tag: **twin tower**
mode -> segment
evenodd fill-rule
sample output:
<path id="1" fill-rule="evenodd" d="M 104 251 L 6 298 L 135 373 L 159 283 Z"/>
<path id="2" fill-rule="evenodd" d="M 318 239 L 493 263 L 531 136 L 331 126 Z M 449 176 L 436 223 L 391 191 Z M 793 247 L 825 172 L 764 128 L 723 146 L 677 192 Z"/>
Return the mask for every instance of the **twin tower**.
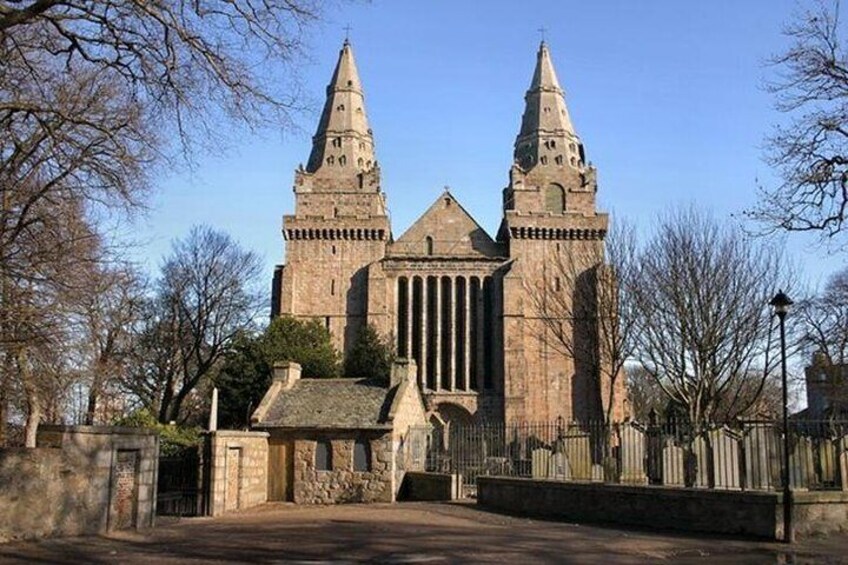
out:
<path id="1" fill-rule="evenodd" d="M 546 43 L 540 45 L 506 187 L 503 191 L 503 219 L 495 240 L 483 230 L 449 191 L 444 192 L 401 237 L 393 238 L 361 82 L 350 43 L 345 40 L 330 84 L 308 163 L 294 172 L 295 214 L 284 216 L 285 264 L 276 268 L 273 289 L 273 314 L 320 320 L 330 331 L 337 349 L 348 352 L 362 326 L 370 323 L 393 343 L 398 357 L 414 358 L 432 423 L 469 422 L 582 421 L 600 418 L 608 388 L 595 370 L 598 338 L 594 324 L 581 322 L 574 313 L 594 306 L 576 303 L 592 300 L 592 293 L 578 292 L 579 276 L 603 265 L 603 244 L 609 217 L 596 211 L 596 170 L 586 162 L 584 147 L 574 130 Z M 574 278 L 558 267 L 568 264 L 580 271 Z M 564 337 L 572 347 L 562 347 Z"/>

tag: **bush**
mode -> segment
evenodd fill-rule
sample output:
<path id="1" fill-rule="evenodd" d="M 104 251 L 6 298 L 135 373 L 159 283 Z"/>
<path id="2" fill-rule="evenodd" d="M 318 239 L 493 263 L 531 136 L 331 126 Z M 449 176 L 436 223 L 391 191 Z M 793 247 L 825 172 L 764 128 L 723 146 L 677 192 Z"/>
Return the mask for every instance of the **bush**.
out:
<path id="1" fill-rule="evenodd" d="M 142 408 L 127 416 L 114 420 L 113 425 L 120 426 L 151 429 L 158 432 L 160 439 L 160 456 L 175 456 L 188 449 L 199 446 L 201 442 L 201 429 L 196 427 L 187 427 L 160 423 L 154 415 L 147 409 Z"/>

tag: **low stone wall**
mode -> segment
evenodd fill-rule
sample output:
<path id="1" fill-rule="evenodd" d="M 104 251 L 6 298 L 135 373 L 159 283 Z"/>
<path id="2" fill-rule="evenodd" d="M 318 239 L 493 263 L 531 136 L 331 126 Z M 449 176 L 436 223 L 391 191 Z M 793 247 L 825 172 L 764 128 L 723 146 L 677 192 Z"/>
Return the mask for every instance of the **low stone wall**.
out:
<path id="1" fill-rule="evenodd" d="M 782 535 L 781 496 L 775 493 L 718 491 L 652 486 L 628 486 L 495 477 L 478 477 L 478 504 L 487 508 L 533 516 L 558 518 L 579 522 L 612 523 L 651 528 L 707 532 L 779 539 Z"/>
<path id="2" fill-rule="evenodd" d="M 635 486 L 566 482 L 498 477 L 478 477 L 478 504 L 490 509 L 541 517 L 550 517 L 581 522 L 621 524 L 641 527 L 750 536 L 779 540 L 783 538 L 783 495 L 775 492 L 726 491 L 655 486 Z M 793 491 L 793 528 L 798 536 L 826 534 L 837 531 L 848 531 L 848 493 L 837 491 Z"/>
<path id="3" fill-rule="evenodd" d="M 21 539 L 103 533 L 112 530 L 153 526 L 155 513 L 158 437 L 155 433 L 137 429 L 99 426 L 56 426 L 42 425 L 39 430 L 36 449 L 17 448 L 0 450 L 0 542 Z"/>
<path id="4" fill-rule="evenodd" d="M 210 488 L 209 514 L 214 516 L 263 504 L 267 501 L 268 433 L 220 430 L 206 434 L 211 467 L 209 472 Z"/>
<path id="5" fill-rule="evenodd" d="M 793 523 L 796 534 L 801 536 L 825 534 L 837 532 L 848 532 L 848 492 L 832 491 L 804 492 L 793 492 Z"/>
<path id="6" fill-rule="evenodd" d="M 456 500 L 460 495 L 462 488 L 461 476 L 456 474 L 421 472 L 413 472 L 409 471 L 404 474 L 403 482 L 400 489 L 399 499 L 409 501 L 443 501 Z"/>

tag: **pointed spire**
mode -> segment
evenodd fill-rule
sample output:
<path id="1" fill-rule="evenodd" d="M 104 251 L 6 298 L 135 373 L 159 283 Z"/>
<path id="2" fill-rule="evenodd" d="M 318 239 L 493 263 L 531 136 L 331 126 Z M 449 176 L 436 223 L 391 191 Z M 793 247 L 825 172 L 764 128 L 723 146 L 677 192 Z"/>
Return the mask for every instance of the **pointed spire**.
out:
<path id="1" fill-rule="evenodd" d="M 537 61 L 530 87 L 525 96 L 525 109 L 520 130 L 515 143 L 514 159 L 523 169 L 528 170 L 538 165 L 554 167 L 565 166 L 582 169 L 583 165 L 582 147 L 573 127 L 565 101 L 564 92 L 560 86 L 551 58 L 547 44 L 542 40 L 537 55 Z"/>
<path id="2" fill-rule="evenodd" d="M 327 97 L 317 131 L 313 138 L 313 147 L 306 170 L 311 173 L 321 169 L 329 169 L 339 175 L 355 174 L 371 169 L 376 163 L 374 152 L 372 135 L 365 110 L 363 91 L 350 42 L 345 39 L 330 83 L 327 88 Z"/>

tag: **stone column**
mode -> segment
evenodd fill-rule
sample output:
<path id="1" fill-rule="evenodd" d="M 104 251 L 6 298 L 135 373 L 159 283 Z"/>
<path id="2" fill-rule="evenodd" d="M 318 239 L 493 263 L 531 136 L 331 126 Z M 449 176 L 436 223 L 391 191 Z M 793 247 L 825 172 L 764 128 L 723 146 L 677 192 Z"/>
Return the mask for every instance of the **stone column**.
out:
<path id="1" fill-rule="evenodd" d="M 456 278 L 451 276 L 449 287 L 451 294 L 449 317 L 450 337 L 450 344 L 449 351 L 450 357 L 449 361 L 450 373 L 450 391 L 456 391 L 456 359 L 457 347 L 456 320 L 458 311 L 457 300 Z"/>
<path id="2" fill-rule="evenodd" d="M 476 361 L 477 365 L 477 387 L 479 391 L 484 390 L 485 376 L 485 372 L 486 366 L 484 360 L 484 322 L 485 316 L 484 307 L 485 303 L 484 296 L 484 284 L 485 276 L 479 277 L 477 292 L 477 310 L 478 314 L 477 319 Z"/>
<path id="3" fill-rule="evenodd" d="M 466 391 L 470 390 L 471 342 L 470 344 L 471 329 L 471 308 L 470 304 L 471 292 L 471 277 L 465 277 L 465 289 L 464 293 L 465 299 L 464 309 L 465 307 L 464 326 L 464 339 L 461 345 L 464 349 L 463 362 L 464 360 L 463 383 L 463 389 Z"/>
<path id="4" fill-rule="evenodd" d="M 407 275 L 406 290 L 407 301 L 406 308 L 406 322 L 407 342 L 406 344 L 407 358 L 411 359 L 413 356 L 413 316 L 414 312 L 413 307 L 413 291 L 414 293 L 413 277 Z"/>
<path id="5" fill-rule="evenodd" d="M 422 390 L 427 389 L 428 353 L 429 349 L 427 329 L 428 315 L 428 291 L 427 276 L 422 276 L 421 306 L 422 314 L 421 321 L 422 325 L 421 336 L 421 367 L 420 369 Z"/>
<path id="6" fill-rule="evenodd" d="M 441 390 L 441 370 L 442 364 L 441 359 L 443 354 L 442 347 L 441 319 L 442 315 L 441 276 L 436 276 L 435 292 L 436 296 L 435 305 L 435 327 L 436 353 L 434 361 L 435 365 L 434 369 L 435 379 L 435 390 Z"/>

